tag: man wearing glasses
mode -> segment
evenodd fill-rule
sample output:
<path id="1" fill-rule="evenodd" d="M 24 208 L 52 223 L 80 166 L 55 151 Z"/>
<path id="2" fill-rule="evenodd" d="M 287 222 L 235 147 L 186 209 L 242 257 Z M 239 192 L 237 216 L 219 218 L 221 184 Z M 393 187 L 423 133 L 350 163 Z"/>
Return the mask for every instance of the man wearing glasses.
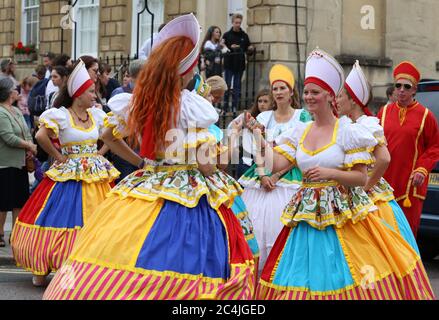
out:
<path id="1" fill-rule="evenodd" d="M 397 101 L 384 107 L 378 115 L 384 130 L 392 160 L 384 176 L 393 188 L 396 200 L 403 210 L 409 222 L 415 237 L 419 228 L 421 213 L 427 190 L 429 173 L 433 170 L 439 158 L 439 133 L 437 121 L 433 113 L 413 99 L 417 90 L 417 85 L 420 79 L 420 71 L 410 62 L 405 61 L 399 64 L 393 71 L 394 84 L 397 95 Z"/>

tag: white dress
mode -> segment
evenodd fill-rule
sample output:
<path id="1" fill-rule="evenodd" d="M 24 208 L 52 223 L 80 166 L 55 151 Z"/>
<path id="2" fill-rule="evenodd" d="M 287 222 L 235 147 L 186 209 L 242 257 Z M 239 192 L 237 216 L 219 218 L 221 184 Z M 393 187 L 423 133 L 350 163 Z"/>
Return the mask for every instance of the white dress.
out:
<path id="1" fill-rule="evenodd" d="M 282 227 L 280 219 L 284 208 L 300 186 L 301 176 L 300 170 L 294 168 L 282 177 L 276 184 L 276 188 L 272 191 L 268 192 L 261 186 L 259 177 L 256 173 L 254 164 L 239 180 L 240 184 L 245 188 L 242 197 L 249 213 L 254 228 L 254 232 L 260 249 L 259 272 L 260 272 Z M 266 140 L 273 144 L 276 138 L 284 132 L 296 127 L 300 123 L 310 120 L 309 112 L 303 110 L 296 110 L 290 121 L 283 123 L 278 123 L 275 119 L 274 111 L 267 111 L 262 113 L 257 117 L 257 121 L 265 126 Z"/>

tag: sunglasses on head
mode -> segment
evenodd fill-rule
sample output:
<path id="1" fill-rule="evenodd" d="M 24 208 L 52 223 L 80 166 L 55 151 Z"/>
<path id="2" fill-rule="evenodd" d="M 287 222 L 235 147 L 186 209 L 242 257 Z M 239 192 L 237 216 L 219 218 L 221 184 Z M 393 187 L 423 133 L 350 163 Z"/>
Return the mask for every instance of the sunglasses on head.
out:
<path id="1" fill-rule="evenodd" d="M 394 85 L 396 89 L 400 89 L 400 88 L 404 87 L 404 89 L 409 90 L 414 86 L 410 84 L 395 83 L 397 84 Z"/>

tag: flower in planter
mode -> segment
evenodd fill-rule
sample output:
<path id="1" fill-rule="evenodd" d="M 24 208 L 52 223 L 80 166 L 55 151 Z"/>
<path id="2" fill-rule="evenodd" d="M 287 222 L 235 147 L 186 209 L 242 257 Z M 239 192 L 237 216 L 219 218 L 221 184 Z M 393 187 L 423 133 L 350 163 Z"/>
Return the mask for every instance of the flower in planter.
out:
<path id="1" fill-rule="evenodd" d="M 36 46 L 33 44 L 27 45 L 23 45 L 23 43 L 22 42 L 18 42 L 17 45 L 13 44 L 12 47 L 14 54 L 25 54 L 30 55 L 34 53 L 36 53 Z"/>

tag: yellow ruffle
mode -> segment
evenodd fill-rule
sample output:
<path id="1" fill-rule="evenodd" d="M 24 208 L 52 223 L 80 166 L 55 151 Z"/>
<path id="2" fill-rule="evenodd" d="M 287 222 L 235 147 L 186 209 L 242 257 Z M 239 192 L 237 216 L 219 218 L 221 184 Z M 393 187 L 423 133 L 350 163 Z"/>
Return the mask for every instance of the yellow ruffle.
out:
<path id="1" fill-rule="evenodd" d="M 289 227 L 294 227 L 300 222 L 305 222 L 319 230 L 323 230 L 330 226 L 334 226 L 341 229 L 350 219 L 354 224 L 364 219 L 369 213 L 377 210 L 377 208 L 361 187 L 351 188 L 346 188 L 337 184 L 337 186 L 311 187 L 302 187 L 296 194 L 284 210 L 281 219 L 282 223 Z"/>
<path id="2" fill-rule="evenodd" d="M 373 149 L 369 148 L 363 148 L 359 149 L 354 149 L 346 151 L 344 162 L 344 168 L 348 169 L 353 167 L 358 164 L 362 164 L 369 165 L 373 164 L 375 161 L 371 152 L 372 152 Z"/>
<path id="3" fill-rule="evenodd" d="M 189 131 L 184 139 L 183 148 L 186 149 L 194 149 L 206 143 L 213 146 L 217 144 L 217 142 L 215 136 L 208 131 L 208 129 L 194 129 L 196 130 L 189 129 Z"/>
<path id="4" fill-rule="evenodd" d="M 395 200 L 392 187 L 390 186 L 384 178 L 381 178 L 367 193 L 371 200 L 375 203 L 379 201 L 388 202 L 394 200 Z"/>
<path id="5" fill-rule="evenodd" d="M 59 126 L 54 119 L 50 121 L 54 123 L 50 123 L 47 119 L 41 118 L 39 119 L 40 125 L 40 126 L 42 125 L 49 129 L 51 129 L 55 134 L 57 138 L 59 135 Z"/>
<path id="6" fill-rule="evenodd" d="M 273 150 L 282 155 L 293 164 L 296 165 L 296 160 L 294 156 L 292 155 L 295 155 L 295 151 L 294 146 L 293 146 L 289 144 L 285 144 L 285 145 L 278 146 L 274 148 L 275 149 Z"/>
<path id="7" fill-rule="evenodd" d="M 150 167 L 137 171 L 128 176 L 117 185 L 111 192 L 123 198 L 129 197 L 143 199 L 149 201 L 155 201 L 159 199 L 166 199 L 180 204 L 190 208 L 196 207 L 201 197 L 206 194 L 208 201 L 212 208 L 217 209 L 223 204 L 230 208 L 233 204 L 234 198 L 242 193 L 242 189 L 238 182 L 218 169 L 212 176 L 204 177 L 197 168 L 185 169 L 180 166 L 159 166 L 155 168 Z"/>
<path id="8" fill-rule="evenodd" d="M 123 137 L 123 132 L 125 131 L 127 126 L 125 120 L 121 117 L 113 114 L 113 112 L 109 112 L 111 113 L 108 113 L 106 118 L 104 118 L 104 126 L 108 128 L 112 128 L 113 130 L 112 132 L 114 137 L 118 139 L 122 139 L 124 136 Z"/>
<path id="9" fill-rule="evenodd" d="M 88 157 L 69 157 L 65 163 L 58 164 L 56 163 L 44 174 L 54 181 L 63 182 L 70 180 L 83 181 L 87 183 L 91 183 L 105 181 L 111 182 L 112 181 L 119 177 L 120 173 L 109 161 L 102 156 L 98 155 Z"/>

